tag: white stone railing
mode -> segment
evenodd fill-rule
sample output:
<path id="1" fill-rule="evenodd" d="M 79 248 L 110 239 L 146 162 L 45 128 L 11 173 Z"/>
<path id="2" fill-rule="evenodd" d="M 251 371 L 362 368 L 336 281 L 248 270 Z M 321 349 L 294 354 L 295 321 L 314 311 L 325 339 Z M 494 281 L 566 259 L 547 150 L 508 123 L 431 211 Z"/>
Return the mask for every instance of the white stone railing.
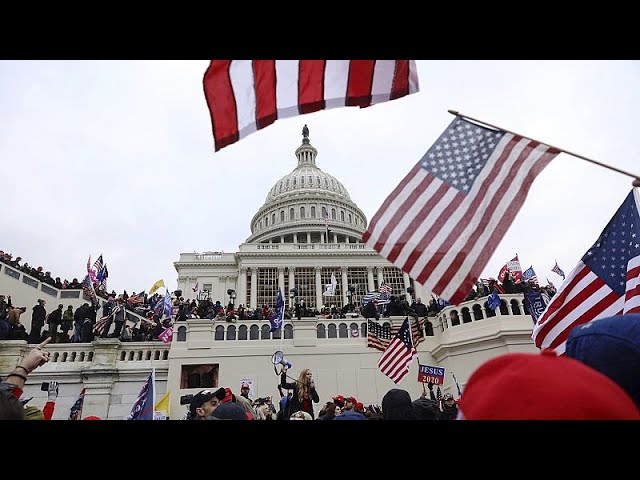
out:
<path id="1" fill-rule="evenodd" d="M 263 243 L 259 244 L 244 244 L 240 245 L 239 251 L 246 253 L 268 251 L 290 252 L 309 251 L 341 250 L 346 251 L 352 251 L 356 250 L 363 251 L 369 250 L 373 252 L 375 251 L 363 243 L 269 243 Z"/>
<path id="2" fill-rule="evenodd" d="M 117 362 L 130 362 L 156 360 L 167 360 L 170 345 L 162 342 L 121 342 L 120 346 L 117 350 Z M 92 362 L 94 358 L 94 351 L 95 347 L 94 343 L 49 343 L 46 348 L 50 355 L 50 363 L 73 363 Z M 29 345 L 28 350 L 32 349 L 36 345 Z"/>
<path id="3" fill-rule="evenodd" d="M 488 297 L 484 297 L 466 302 L 453 306 L 449 306 L 442 310 L 436 317 L 431 319 L 434 324 L 434 331 L 438 331 L 442 332 L 447 329 L 462 326 L 466 324 L 480 321 L 497 316 L 526 315 L 523 302 L 524 298 L 523 294 L 500 294 L 501 306 L 494 311 L 487 306 L 487 301 Z"/>

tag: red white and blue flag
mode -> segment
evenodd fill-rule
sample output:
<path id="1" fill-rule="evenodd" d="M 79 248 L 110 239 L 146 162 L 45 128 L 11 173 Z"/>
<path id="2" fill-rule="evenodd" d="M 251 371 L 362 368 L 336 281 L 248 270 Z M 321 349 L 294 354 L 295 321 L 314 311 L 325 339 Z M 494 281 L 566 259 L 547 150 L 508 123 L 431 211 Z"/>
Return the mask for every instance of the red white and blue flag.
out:
<path id="1" fill-rule="evenodd" d="M 406 377 L 409 372 L 409 366 L 417 354 L 412 338 L 412 334 L 408 317 L 403 322 L 397 334 L 389 344 L 380 358 L 378 363 L 379 369 L 397 385 Z"/>
<path id="2" fill-rule="evenodd" d="M 475 124 L 457 116 L 439 138 L 388 197 L 374 216 L 362 239 L 383 257 L 408 274 L 424 287 L 455 304 L 460 303 L 468 295 L 522 206 L 534 179 L 560 152 L 556 149 L 525 137 Z"/>
<path id="3" fill-rule="evenodd" d="M 563 270 L 559 267 L 557 261 L 556 261 L 554 266 L 551 271 L 557 274 L 563 278 L 564 281 L 565 279 L 565 274 Z"/>
<path id="4" fill-rule="evenodd" d="M 70 410 L 69 420 L 80 420 L 82 413 L 85 394 L 86 389 L 84 387 L 80 392 L 79 396 L 72 406 Z"/>
<path id="5" fill-rule="evenodd" d="M 640 312 L 640 195 L 637 189 L 633 188 L 593 245 L 581 259 L 552 299 L 534 327 L 532 337 L 537 347 L 541 349 L 553 349 L 559 354 L 564 353 L 566 346 L 566 339 L 573 328 L 596 319 L 617 315 Z"/>

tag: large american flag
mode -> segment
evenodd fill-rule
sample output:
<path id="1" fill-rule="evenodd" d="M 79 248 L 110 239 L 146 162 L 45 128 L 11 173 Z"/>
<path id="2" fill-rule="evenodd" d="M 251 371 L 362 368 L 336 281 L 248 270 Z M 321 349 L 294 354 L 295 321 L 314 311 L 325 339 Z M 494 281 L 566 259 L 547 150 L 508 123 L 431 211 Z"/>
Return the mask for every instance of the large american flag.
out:
<path id="1" fill-rule="evenodd" d="M 411 60 L 212 60 L 204 76 L 203 87 L 212 122 L 215 152 L 280 119 L 332 108 L 348 106 L 364 107 L 396 99 L 420 91 L 415 61 Z"/>
<path id="2" fill-rule="evenodd" d="M 367 342 L 367 346 L 382 351 L 384 351 L 390 343 L 392 338 L 397 334 L 401 327 L 396 325 L 392 327 L 387 321 L 382 323 L 368 319 Z M 424 333 L 424 320 L 415 320 L 414 318 L 410 318 L 413 342 L 416 347 L 425 340 Z"/>
<path id="3" fill-rule="evenodd" d="M 640 312 L 640 195 L 637 189 L 632 190 L 604 229 L 595 243 L 585 254 L 554 296 L 534 327 L 532 336 L 537 347 L 541 349 L 554 349 L 559 355 L 565 351 L 567 337 L 573 328 L 595 319 L 616 315 Z"/>
<path id="4" fill-rule="evenodd" d="M 425 287 L 454 304 L 461 302 L 470 291 L 523 204 L 532 182 L 548 163 L 559 154 L 558 150 L 533 140 L 503 131 L 480 126 L 457 116 L 434 144 L 388 197 L 374 216 L 363 238 L 366 243 Z"/>
<path id="5" fill-rule="evenodd" d="M 69 420 L 80 420 L 81 418 L 84 400 L 86 388 L 83 388 L 80 393 L 79 396 L 70 409 Z"/>
<path id="6" fill-rule="evenodd" d="M 412 340 L 411 329 L 409 325 L 409 319 L 406 318 L 397 334 L 389 344 L 378 361 L 378 365 L 381 371 L 392 380 L 395 384 L 399 384 L 406 376 L 409 372 L 409 367 L 414 358 L 418 355 Z"/>

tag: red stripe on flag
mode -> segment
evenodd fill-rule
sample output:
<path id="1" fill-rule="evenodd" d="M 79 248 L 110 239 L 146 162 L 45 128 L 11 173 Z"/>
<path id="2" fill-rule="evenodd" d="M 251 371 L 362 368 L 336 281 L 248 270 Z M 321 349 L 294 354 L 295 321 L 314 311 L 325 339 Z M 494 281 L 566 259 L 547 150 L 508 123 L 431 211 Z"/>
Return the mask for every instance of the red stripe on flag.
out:
<path id="1" fill-rule="evenodd" d="M 391 100 L 396 99 L 409 94 L 409 75 L 410 71 L 409 66 L 410 65 L 409 60 L 397 60 L 395 63 L 395 70 L 390 98 Z"/>
<path id="2" fill-rule="evenodd" d="M 554 349 L 566 341 L 571 331 L 576 327 L 595 319 L 604 311 L 619 300 L 620 296 L 612 291 L 610 293 L 587 310 L 577 319 L 569 325 L 553 339 L 548 348 Z M 582 293 L 578 296 L 582 299 L 581 303 L 582 303 L 589 298 Z M 616 312 L 617 315 L 623 312 Z"/>
<path id="3" fill-rule="evenodd" d="M 226 146 L 238 141 L 239 137 L 236 102 L 229 73 L 232 60 L 212 60 L 205 74 L 203 81 L 204 91 L 211 118 L 215 148 L 215 152 Z"/>
<path id="4" fill-rule="evenodd" d="M 499 193 L 494 195 L 477 225 L 475 231 L 471 233 L 465 245 L 457 255 L 435 288 L 445 289 L 453 277 L 460 269 L 466 257 L 466 252 L 470 252 L 478 242 L 505 193 L 513 178 L 524 168 L 529 169 L 518 190 L 482 248 L 474 263 L 476 267 L 469 270 L 457 291 L 449 300 L 454 304 L 461 302 L 468 295 L 481 271 L 485 267 L 500 241 L 504 236 L 524 202 L 533 181 L 538 174 L 555 156 L 547 153 L 543 154 L 531 167 L 524 167 L 525 163 L 539 143 L 532 140 L 523 150 L 499 189 Z"/>
<path id="5" fill-rule="evenodd" d="M 561 294 L 556 294 L 553 299 L 553 304 L 560 307 L 552 310 L 548 308 L 538 320 L 539 329 L 535 336 L 536 347 L 541 348 L 543 340 L 556 325 L 594 293 L 605 285 L 604 281 L 598 277 L 585 287 L 580 289 L 576 295 L 567 302 L 567 299 L 584 277 L 591 273 L 590 269 L 586 265 L 564 289 Z"/>
<path id="6" fill-rule="evenodd" d="M 254 60 L 252 64 L 253 69 L 256 104 L 256 121 L 257 129 L 261 129 L 273 123 L 277 118 L 276 85 L 276 77 L 275 60 Z"/>
<path id="7" fill-rule="evenodd" d="M 352 60 L 350 64 L 347 91 L 346 105 L 351 106 L 368 107 L 371 103 L 371 95 L 374 69 L 376 60 Z"/>
<path id="8" fill-rule="evenodd" d="M 300 60 L 299 65 L 298 90 L 298 109 L 300 114 L 304 114 L 314 112 L 325 108 L 324 92 L 326 60 Z"/>

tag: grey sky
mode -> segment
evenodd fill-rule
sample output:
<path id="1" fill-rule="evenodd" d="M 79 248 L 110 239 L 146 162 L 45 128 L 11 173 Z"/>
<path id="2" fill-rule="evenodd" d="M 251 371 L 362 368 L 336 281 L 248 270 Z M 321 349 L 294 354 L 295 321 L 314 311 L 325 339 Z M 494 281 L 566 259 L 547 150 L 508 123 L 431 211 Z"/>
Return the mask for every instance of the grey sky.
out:
<path id="1" fill-rule="evenodd" d="M 281 120 L 214 154 L 210 121 L 201 83 L 208 61 L 198 61 L 1 61 L 0 66 L 0 158 L 2 167 L 1 248 L 64 279 L 83 278 L 87 257 L 102 254 L 109 268 L 109 290 L 145 291 L 161 277 L 172 291 L 178 278 L 173 265 L 181 252 L 213 250 L 233 251 L 250 235 L 249 223 L 274 183 L 296 166 L 294 151 L 300 144 L 302 125 L 309 125 L 311 142 L 318 150 L 318 167 L 340 179 L 369 221 L 387 196 L 451 121 L 450 108 L 533 138 L 640 174 L 640 161 L 636 112 L 640 111 L 640 61 L 418 61 L 420 93 L 365 109 L 339 108 Z M 536 179 L 520 212 L 483 273 L 495 277 L 503 264 L 518 253 L 523 269 L 532 265 L 543 283 L 546 276 L 558 286 L 562 279 L 550 271 L 556 259 L 567 275 L 601 232 L 631 188 L 631 179 L 561 153 Z"/>

